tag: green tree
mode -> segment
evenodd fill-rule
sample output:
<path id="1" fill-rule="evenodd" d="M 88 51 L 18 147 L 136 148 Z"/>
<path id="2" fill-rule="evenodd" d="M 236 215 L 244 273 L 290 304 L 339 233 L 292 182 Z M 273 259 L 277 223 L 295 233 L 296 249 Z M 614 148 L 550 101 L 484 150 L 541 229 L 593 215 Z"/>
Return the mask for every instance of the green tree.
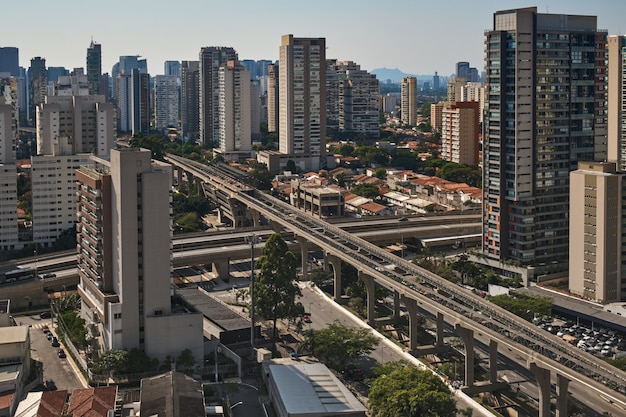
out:
<path id="1" fill-rule="evenodd" d="M 511 295 L 499 295 L 490 298 L 490 301 L 512 313 L 529 321 L 532 321 L 535 315 L 540 316 L 551 315 L 553 298 L 530 295 L 521 293 L 515 293 Z"/>
<path id="2" fill-rule="evenodd" d="M 128 351 L 121 349 L 112 349 L 104 352 L 100 357 L 92 366 L 92 370 L 97 373 L 108 372 L 112 374 L 120 373 L 124 373 L 125 371 L 128 360 Z"/>
<path id="3" fill-rule="evenodd" d="M 309 271 L 308 276 L 311 282 L 316 286 L 320 287 L 326 284 L 333 279 L 333 272 L 328 272 L 321 268 L 317 268 Z"/>
<path id="4" fill-rule="evenodd" d="M 374 175 L 375 177 L 380 179 L 383 180 L 386 178 L 387 173 L 385 168 L 377 168 Z"/>
<path id="5" fill-rule="evenodd" d="M 181 368 L 182 369 L 188 369 L 193 367 L 196 361 L 194 356 L 190 349 L 189 350 L 188 348 L 183 350 L 179 356 L 176 361 L 177 366 Z"/>
<path id="6" fill-rule="evenodd" d="M 264 246 L 262 255 L 258 260 L 257 265 L 259 272 L 254 281 L 254 299 L 255 313 L 268 320 L 272 320 L 273 326 L 272 341 L 276 340 L 276 323 L 278 319 L 291 319 L 301 316 L 304 312 L 304 307 L 296 300 L 302 295 L 299 287 L 294 281 L 297 277 L 296 269 L 298 262 L 293 253 L 289 251 L 286 243 L 280 234 L 275 233 L 269 237 Z"/>
<path id="7" fill-rule="evenodd" d="M 380 191 L 376 185 L 370 184 L 361 183 L 354 186 L 350 191 L 352 193 L 363 197 L 368 198 L 374 199 L 380 196 Z"/>
<path id="8" fill-rule="evenodd" d="M 430 117 L 431 111 L 431 104 L 433 104 L 434 103 L 427 102 L 421 105 L 421 115 L 424 117 Z"/>
<path id="9" fill-rule="evenodd" d="M 60 314 L 59 318 L 65 327 L 67 331 L 67 335 L 73 344 L 78 347 L 82 347 L 86 346 L 86 336 L 87 332 L 85 320 L 79 316 L 75 311 L 71 310 L 67 310 Z"/>
<path id="10" fill-rule="evenodd" d="M 349 362 L 363 355 L 369 354 L 378 344 L 378 339 L 372 335 L 368 329 L 362 328 L 355 329 L 336 323 L 334 323 L 323 329 L 317 330 L 313 330 L 307 335 L 303 344 L 303 348 L 313 352 L 319 359 L 330 367 L 340 371 L 345 369 Z"/>
<path id="11" fill-rule="evenodd" d="M 457 412 L 455 402 L 449 390 L 443 382 L 429 371 L 421 370 L 414 366 L 403 362 L 387 364 L 373 369 L 378 376 L 370 381 L 371 389 L 368 397 L 371 416 L 376 417 L 455 417 Z"/>

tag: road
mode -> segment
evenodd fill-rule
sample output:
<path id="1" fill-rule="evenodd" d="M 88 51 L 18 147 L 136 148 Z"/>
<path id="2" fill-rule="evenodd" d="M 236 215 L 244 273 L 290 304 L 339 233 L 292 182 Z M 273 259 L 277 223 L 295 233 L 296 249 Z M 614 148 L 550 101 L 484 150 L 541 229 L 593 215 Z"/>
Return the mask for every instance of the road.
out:
<path id="1" fill-rule="evenodd" d="M 14 319 L 23 325 L 30 325 L 31 353 L 31 358 L 38 361 L 43 364 L 43 377 L 44 381 L 49 379 L 53 380 L 59 390 L 67 390 L 71 393 L 74 388 L 83 388 L 87 386 L 78 375 L 78 368 L 73 363 L 69 353 L 66 359 L 59 358 L 57 353 L 59 348 L 52 347 L 42 330 L 43 325 L 47 325 L 54 331 L 51 319 L 41 320 L 37 314 L 35 315 L 19 316 Z"/>

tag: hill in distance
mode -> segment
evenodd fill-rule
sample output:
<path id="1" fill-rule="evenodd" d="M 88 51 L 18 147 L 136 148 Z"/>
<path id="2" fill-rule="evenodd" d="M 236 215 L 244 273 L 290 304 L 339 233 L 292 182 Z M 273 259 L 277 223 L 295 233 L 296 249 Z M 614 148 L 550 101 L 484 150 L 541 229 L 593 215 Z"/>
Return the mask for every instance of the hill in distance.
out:
<path id="1" fill-rule="evenodd" d="M 380 68 L 376 68 L 378 69 L 371 70 L 370 73 L 375 74 L 377 78 L 381 83 L 385 83 L 388 79 L 393 83 L 400 83 L 403 78 L 409 76 L 415 76 L 418 80 L 423 81 L 427 81 L 432 80 L 433 75 L 418 75 L 405 73 L 398 69 Z"/>

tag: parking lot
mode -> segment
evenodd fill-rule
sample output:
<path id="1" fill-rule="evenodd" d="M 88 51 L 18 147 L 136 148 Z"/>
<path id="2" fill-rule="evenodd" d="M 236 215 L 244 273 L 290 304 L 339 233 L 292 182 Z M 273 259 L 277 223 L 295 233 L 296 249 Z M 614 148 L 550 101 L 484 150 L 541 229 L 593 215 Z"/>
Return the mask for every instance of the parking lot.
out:
<path id="1" fill-rule="evenodd" d="M 60 347 L 53 347 L 41 328 L 48 326 L 56 337 L 55 329 L 52 324 L 52 319 L 42 319 L 37 315 L 15 317 L 15 320 L 23 325 L 30 325 L 31 353 L 32 358 L 42 363 L 43 367 L 43 377 L 44 381 L 52 379 L 59 390 L 67 390 L 71 392 L 74 388 L 82 388 L 87 386 L 83 384 L 83 380 L 77 375 L 78 371 L 69 354 L 64 358 L 59 358 L 58 353 L 59 349 L 63 348 L 66 353 L 67 351 L 59 339 Z"/>

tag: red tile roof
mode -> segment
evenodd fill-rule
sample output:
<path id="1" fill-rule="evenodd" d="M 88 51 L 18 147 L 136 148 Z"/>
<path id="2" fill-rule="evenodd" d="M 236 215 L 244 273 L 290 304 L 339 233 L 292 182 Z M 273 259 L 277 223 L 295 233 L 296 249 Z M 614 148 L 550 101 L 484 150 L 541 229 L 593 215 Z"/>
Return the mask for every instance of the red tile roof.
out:
<path id="1" fill-rule="evenodd" d="M 57 417 L 62 415 L 67 399 L 68 391 L 64 390 L 59 391 L 46 391 L 42 392 L 42 396 L 39 405 L 37 413 L 37 417 Z"/>
<path id="2" fill-rule="evenodd" d="M 115 404 L 117 389 L 114 385 L 109 387 L 103 387 L 80 389 L 74 389 L 68 411 L 68 414 L 73 417 L 108 417 L 108 410 L 115 410 Z"/>

